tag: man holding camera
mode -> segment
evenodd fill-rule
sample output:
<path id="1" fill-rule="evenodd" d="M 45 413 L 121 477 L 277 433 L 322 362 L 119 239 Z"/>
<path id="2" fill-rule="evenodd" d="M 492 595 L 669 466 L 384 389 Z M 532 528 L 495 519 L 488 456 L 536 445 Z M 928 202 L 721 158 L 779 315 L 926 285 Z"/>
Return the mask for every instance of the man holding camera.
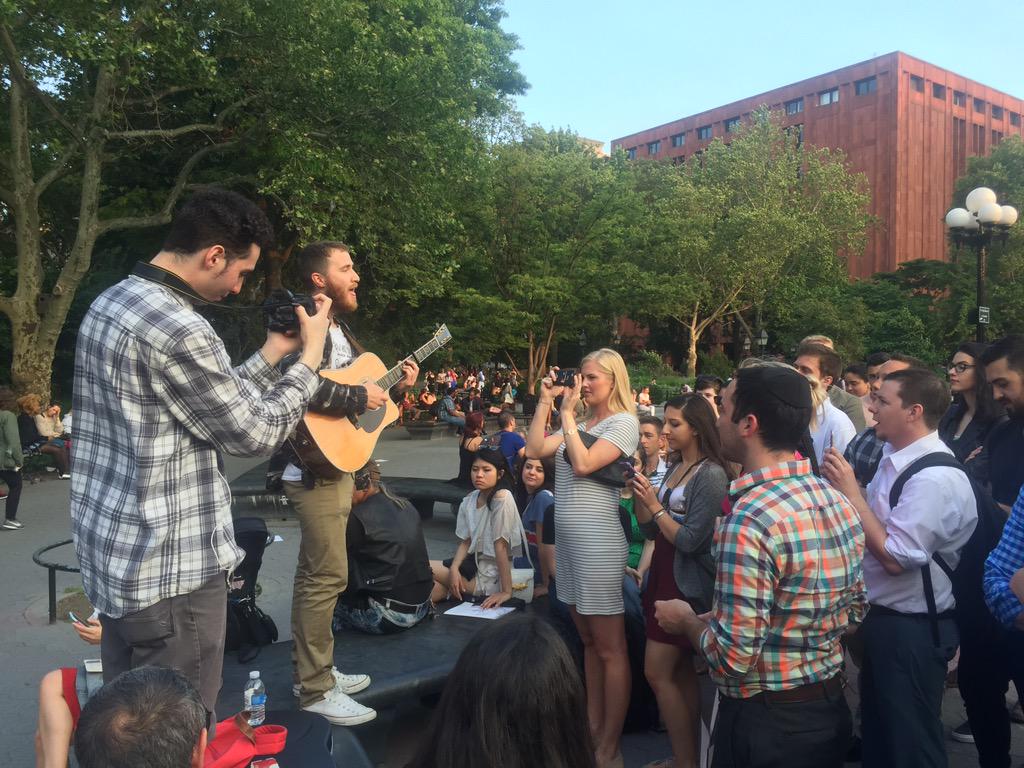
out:
<path id="1" fill-rule="evenodd" d="M 148 263 L 139 263 L 131 276 L 100 294 L 79 326 L 74 381 L 75 446 L 70 507 L 75 544 L 85 592 L 101 617 L 103 674 L 108 682 L 125 670 L 144 665 L 164 665 L 181 670 L 200 693 L 205 708 L 212 713 L 220 687 L 225 635 L 227 577 L 244 557 L 234 540 L 229 487 L 222 473 L 221 451 L 240 456 L 270 455 L 294 429 L 318 383 L 317 374 L 329 325 L 330 298 L 321 297 L 314 317 L 298 308 L 298 337 L 270 332 L 260 352 L 233 368 L 221 339 L 194 307 L 238 293 L 274 233 L 260 208 L 234 192 L 212 189 L 195 194 L 176 214 L 160 252 Z M 282 376 L 274 366 L 301 345 L 297 364 Z"/>
<path id="2" fill-rule="evenodd" d="M 353 495 L 353 474 L 344 472 L 320 477 L 305 464 L 289 442 L 276 458 L 288 461 L 282 476 L 283 488 L 300 521 L 301 539 L 293 592 L 292 617 L 294 688 L 302 709 L 320 714 L 335 725 L 352 726 L 374 719 L 377 712 L 352 700 L 349 695 L 365 689 L 370 683 L 368 675 L 344 674 L 333 667 L 334 651 L 332 620 L 338 597 L 347 588 L 348 574 L 346 531 Z M 363 351 L 340 316 L 354 312 L 358 306 L 357 291 L 359 280 L 348 246 L 341 242 L 326 241 L 309 244 L 296 256 L 299 273 L 313 295 L 330 300 L 331 325 L 320 368 L 335 369 L 346 367 Z M 362 386 L 346 386 L 323 379 L 309 404 L 310 411 L 342 417 L 354 416 L 382 407 L 390 394 L 371 381 Z M 391 390 L 397 398 L 413 386 L 420 370 L 413 360 L 403 362 L 404 378 Z M 282 368 L 289 369 L 294 357 L 283 360 Z"/>

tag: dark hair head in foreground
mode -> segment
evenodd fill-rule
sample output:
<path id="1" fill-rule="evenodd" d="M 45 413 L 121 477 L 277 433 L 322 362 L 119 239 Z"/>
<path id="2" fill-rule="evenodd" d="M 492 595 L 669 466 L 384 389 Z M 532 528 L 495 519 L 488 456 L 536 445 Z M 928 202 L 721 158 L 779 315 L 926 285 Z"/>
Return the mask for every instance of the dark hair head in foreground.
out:
<path id="1" fill-rule="evenodd" d="M 413 768 L 513 768 L 532 766 L 548 768 L 594 768 L 595 760 L 589 731 L 584 690 L 577 667 L 564 642 L 549 624 L 536 616 L 515 615 L 492 622 L 478 633 L 464 649 L 450 676 L 425 740 L 412 764 Z"/>
<path id="2" fill-rule="evenodd" d="M 125 672 L 103 686 L 91 697 L 82 711 L 75 737 L 75 751 L 81 768 L 184 768 L 193 764 L 193 757 L 207 723 L 207 713 L 198 693 L 181 673 L 165 667 L 145 666 Z"/>
<path id="3" fill-rule="evenodd" d="M 161 249 L 185 257 L 215 245 L 223 246 L 227 262 L 247 256 L 253 244 L 265 249 L 272 247 L 274 240 L 273 230 L 264 212 L 252 201 L 233 191 L 212 187 L 196 193 L 189 198 L 175 214 Z"/>

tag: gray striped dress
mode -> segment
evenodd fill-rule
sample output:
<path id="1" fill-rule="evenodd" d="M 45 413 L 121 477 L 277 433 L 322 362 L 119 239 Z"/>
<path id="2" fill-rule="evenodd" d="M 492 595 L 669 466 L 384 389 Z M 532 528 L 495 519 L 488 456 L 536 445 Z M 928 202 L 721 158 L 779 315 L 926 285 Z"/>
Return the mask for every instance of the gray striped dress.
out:
<path id="1" fill-rule="evenodd" d="M 628 547 L 618 515 L 619 490 L 576 475 L 564 457 L 564 442 L 556 453 L 555 486 L 555 531 L 557 595 L 560 600 L 575 607 L 578 613 L 584 615 L 614 615 L 624 613 L 622 583 L 628 552 Z M 636 451 L 639 438 L 639 421 L 632 413 L 619 413 L 606 418 L 589 430 L 580 429 L 610 442 L 628 456 Z"/>

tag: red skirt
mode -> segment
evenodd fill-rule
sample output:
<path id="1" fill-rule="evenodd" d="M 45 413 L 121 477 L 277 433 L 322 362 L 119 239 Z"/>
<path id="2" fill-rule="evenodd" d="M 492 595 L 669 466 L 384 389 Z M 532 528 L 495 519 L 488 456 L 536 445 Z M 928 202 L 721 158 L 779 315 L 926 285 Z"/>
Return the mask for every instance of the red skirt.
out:
<path id="1" fill-rule="evenodd" d="M 648 639 L 662 643 L 676 646 L 692 653 L 694 649 L 687 636 L 670 634 L 664 631 L 659 625 L 655 617 L 655 602 L 676 599 L 687 600 L 678 588 L 674 575 L 674 560 L 676 551 L 674 546 L 660 531 L 656 537 L 651 565 L 649 569 L 647 585 L 642 595 L 642 604 L 645 621 L 645 632 Z"/>

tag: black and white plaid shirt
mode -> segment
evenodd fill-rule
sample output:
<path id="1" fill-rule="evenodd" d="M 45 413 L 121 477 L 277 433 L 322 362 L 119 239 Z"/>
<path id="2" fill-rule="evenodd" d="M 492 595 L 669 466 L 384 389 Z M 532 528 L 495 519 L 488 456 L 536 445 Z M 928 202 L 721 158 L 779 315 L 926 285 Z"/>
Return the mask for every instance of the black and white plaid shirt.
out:
<path id="1" fill-rule="evenodd" d="M 75 431 L 71 488 L 72 529 L 86 594 L 97 611 L 114 618 L 135 613 L 163 599 L 192 592 L 219 573 L 235 569 L 244 555 L 234 542 L 229 484 L 221 472 L 220 450 L 238 456 L 271 455 L 295 427 L 320 378 L 305 365 L 294 365 L 283 377 L 257 353 L 233 369 L 223 344 L 207 321 L 194 311 L 186 299 L 160 285 L 132 276 L 107 290 L 95 300 L 78 330 L 73 398 Z"/>
<path id="2" fill-rule="evenodd" d="M 845 450 L 844 457 L 851 465 L 858 483 L 862 488 L 866 488 L 873 478 L 883 457 L 883 448 L 885 443 L 877 437 L 874 427 L 870 427 L 861 432 L 852 439 Z"/>

